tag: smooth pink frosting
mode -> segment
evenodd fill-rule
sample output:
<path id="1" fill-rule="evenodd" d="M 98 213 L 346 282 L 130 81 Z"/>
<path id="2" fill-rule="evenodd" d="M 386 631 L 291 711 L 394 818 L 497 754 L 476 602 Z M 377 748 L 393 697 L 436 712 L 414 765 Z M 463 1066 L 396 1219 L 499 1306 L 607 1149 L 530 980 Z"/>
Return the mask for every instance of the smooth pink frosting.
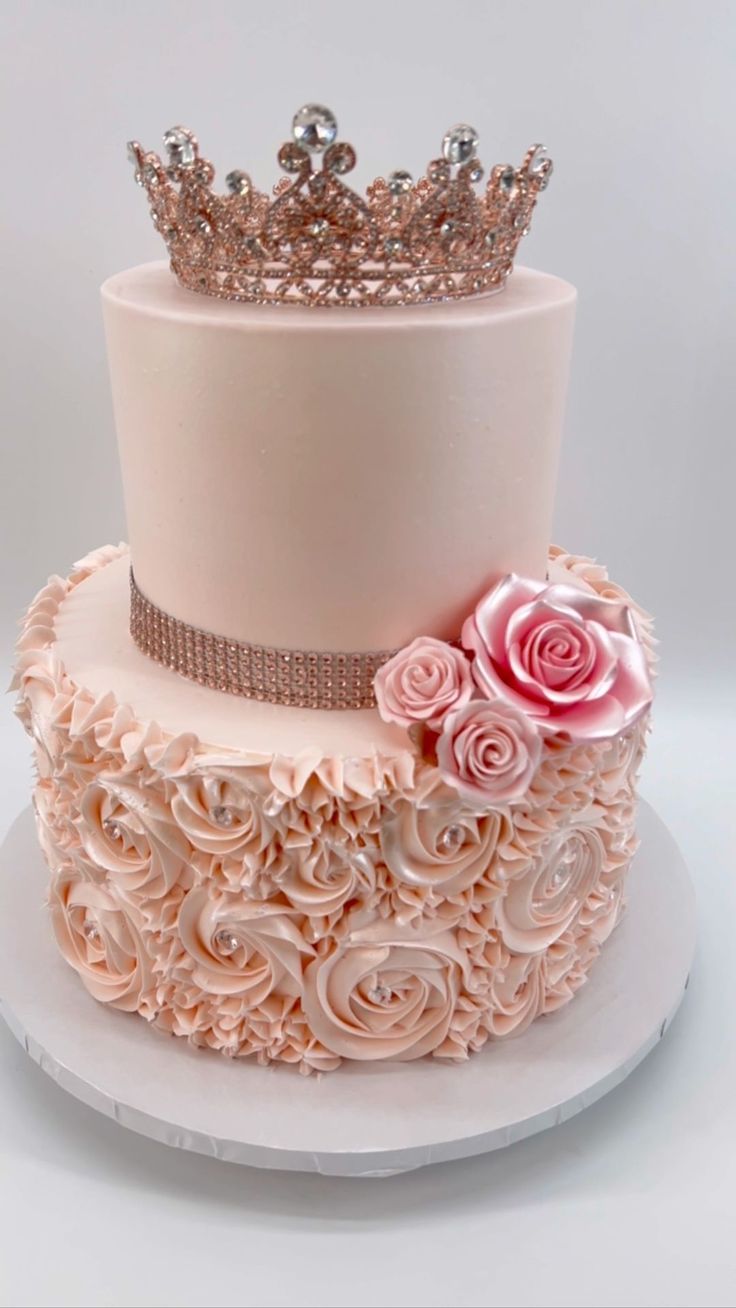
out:
<path id="1" fill-rule="evenodd" d="M 182 289 L 163 262 L 122 271 L 104 284 L 102 299 L 128 530 L 136 578 L 145 595 L 167 613 L 195 627 L 233 639 L 290 649 L 360 651 L 396 649 L 418 633 L 452 639 L 488 581 L 512 570 L 543 579 L 549 540 L 575 311 L 575 290 L 563 280 L 517 266 L 503 294 L 401 309 L 377 306 L 357 313 L 223 302 Z"/>
<path id="2" fill-rule="evenodd" d="M 57 624 L 66 604 L 85 580 L 123 555 L 111 547 L 84 559 L 68 579 L 52 578 L 28 610 L 20 639 L 15 680 L 20 718 L 34 739 L 38 771 L 35 800 L 40 840 L 51 870 L 49 905 L 60 950 L 95 999 L 140 1015 L 163 1030 L 230 1055 L 293 1063 L 303 1071 L 334 1069 L 342 1059 L 464 1058 L 487 1042 L 512 1035 L 573 997 L 622 911 L 626 875 L 635 847 L 635 782 L 647 731 L 643 715 L 605 741 L 540 734 L 539 753 L 513 800 L 472 795 L 452 785 L 412 732 L 392 758 L 305 750 L 297 758 L 223 746 L 190 732 L 171 733 L 107 692 L 96 695 L 74 680 L 56 651 Z M 651 624 L 597 565 L 553 550 L 549 576 L 592 603 L 598 595 L 626 605 L 653 668 Z M 447 716 L 449 722 L 474 708 L 468 702 Z"/>

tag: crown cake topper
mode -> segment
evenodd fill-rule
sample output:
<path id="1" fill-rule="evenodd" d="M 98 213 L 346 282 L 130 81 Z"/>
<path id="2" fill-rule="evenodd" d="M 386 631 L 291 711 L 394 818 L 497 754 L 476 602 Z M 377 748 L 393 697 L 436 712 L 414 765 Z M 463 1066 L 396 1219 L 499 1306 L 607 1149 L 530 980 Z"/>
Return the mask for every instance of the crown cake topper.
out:
<path id="1" fill-rule="evenodd" d="M 172 270 L 183 286 L 200 293 L 238 301 L 352 306 L 412 304 L 465 298 L 501 290 L 512 268 L 517 246 L 529 227 L 537 196 L 548 184 L 553 165 L 543 145 L 530 146 L 519 168 L 501 164 L 492 168 L 483 194 L 475 189 L 485 172 L 477 156 L 478 134 L 464 123 L 447 131 L 442 142 L 442 154 L 416 183 L 408 172 L 399 169 L 369 185 L 364 199 L 341 180 L 356 165 L 356 152 L 350 144 L 337 140 L 337 120 L 327 107 L 308 103 L 293 116 L 292 139 L 281 146 L 277 159 L 287 175 L 273 187 L 273 197 L 256 190 L 248 174 L 236 169 L 226 176 L 227 195 L 216 194 L 211 188 L 215 173 L 211 163 L 200 156 L 197 139 L 187 128 L 174 127 L 163 136 L 168 162 L 133 141 L 127 146 L 137 182 L 147 191 L 154 223 L 169 249 Z"/>

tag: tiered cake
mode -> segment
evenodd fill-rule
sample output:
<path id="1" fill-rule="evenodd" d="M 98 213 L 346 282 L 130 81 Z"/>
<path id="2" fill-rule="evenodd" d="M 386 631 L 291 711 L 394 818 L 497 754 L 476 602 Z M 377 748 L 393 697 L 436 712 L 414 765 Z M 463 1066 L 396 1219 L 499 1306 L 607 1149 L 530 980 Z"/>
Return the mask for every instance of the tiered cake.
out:
<path id="1" fill-rule="evenodd" d="M 133 143 L 130 153 L 172 260 L 121 273 L 103 286 L 103 301 L 130 545 L 100 549 L 42 590 L 25 617 L 17 668 L 20 714 L 36 744 L 38 832 L 51 870 L 50 916 L 62 953 L 93 997 L 209 1049 L 329 1071 L 345 1059 L 462 1058 L 569 1001 L 622 913 L 625 877 L 635 848 L 635 784 L 651 701 L 652 641 L 649 619 L 595 563 L 548 546 L 575 305 L 572 286 L 520 267 L 500 292 L 551 165 L 539 146 L 517 168 L 495 167 L 482 194 L 474 131 L 453 128 L 421 182 L 400 170 L 359 198 L 341 179 L 355 161 L 327 109 L 305 105 L 279 158 L 288 174 L 269 199 L 242 172 L 229 173 L 227 197 L 212 193 L 213 170 L 184 128 L 167 133 L 168 164 Z"/>

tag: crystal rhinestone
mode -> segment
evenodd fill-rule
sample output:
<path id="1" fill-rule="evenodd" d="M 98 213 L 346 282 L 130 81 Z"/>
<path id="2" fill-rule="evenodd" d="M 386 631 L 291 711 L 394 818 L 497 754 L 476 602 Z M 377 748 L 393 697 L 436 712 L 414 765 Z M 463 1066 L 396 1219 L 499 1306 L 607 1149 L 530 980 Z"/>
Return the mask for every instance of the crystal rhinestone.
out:
<path id="1" fill-rule="evenodd" d="M 403 252 L 403 243 L 398 237 L 388 237 L 384 243 L 384 249 L 386 254 L 390 259 L 398 256 Z"/>
<path id="2" fill-rule="evenodd" d="M 228 173 L 225 179 L 227 188 L 230 193 L 245 196 L 250 194 L 252 187 L 250 176 L 246 172 L 236 169 Z"/>
<path id="3" fill-rule="evenodd" d="M 483 167 L 479 164 L 475 164 L 469 172 L 469 178 L 472 183 L 476 183 L 480 181 L 484 174 Z"/>
<path id="4" fill-rule="evenodd" d="M 553 163 L 544 145 L 537 145 L 529 161 L 527 170 L 530 176 L 537 178 L 544 179 L 545 186 L 553 170 Z"/>
<path id="5" fill-rule="evenodd" d="M 264 253 L 263 247 L 258 237 L 254 236 L 248 236 L 245 241 L 245 246 L 249 254 L 259 256 Z"/>
<path id="6" fill-rule="evenodd" d="M 279 149 L 278 159 L 281 166 L 286 172 L 299 172 L 309 161 L 309 157 L 307 151 L 297 144 L 291 142 L 287 142 Z"/>
<path id="7" fill-rule="evenodd" d="M 86 918 L 83 925 L 83 933 L 86 939 L 89 943 L 96 944 L 100 943 L 101 938 L 99 929 L 95 922 L 88 918 Z"/>
<path id="8" fill-rule="evenodd" d="M 234 821 L 234 813 L 230 807 L 219 804 L 213 807 L 212 812 L 212 818 L 217 825 L 227 829 L 232 826 Z"/>
<path id="9" fill-rule="evenodd" d="M 349 172 L 354 168 L 356 161 L 356 153 L 350 144 L 340 142 L 330 147 L 325 159 L 325 163 L 334 173 L 341 174 Z"/>
<path id="10" fill-rule="evenodd" d="M 105 820 L 103 823 L 103 829 L 108 838 L 114 841 L 120 840 L 123 834 L 121 825 L 116 820 Z"/>
<path id="11" fill-rule="evenodd" d="M 127 158 L 131 165 L 137 168 L 139 163 L 138 150 L 139 148 L 137 142 L 130 140 L 132 141 L 127 142 L 126 149 Z"/>
<path id="12" fill-rule="evenodd" d="M 468 162 L 475 155 L 478 144 L 478 135 L 474 128 L 466 124 L 459 124 L 452 128 L 445 134 L 442 144 L 443 155 L 446 161 L 451 164 L 460 164 Z"/>
<path id="13" fill-rule="evenodd" d="M 146 184 L 151 185 L 155 185 L 158 180 L 156 169 L 151 163 L 145 165 L 143 172 L 143 179 Z"/>
<path id="14" fill-rule="evenodd" d="M 206 218 L 201 217 L 196 220 L 195 224 L 196 228 L 200 235 L 204 236 L 208 236 L 212 234 L 212 226 Z"/>
<path id="15" fill-rule="evenodd" d="M 309 150 L 321 152 L 335 141 L 337 133 L 337 123 L 334 115 L 329 109 L 322 105 L 310 103 L 301 107 L 294 116 L 292 123 L 292 134 L 295 142 Z"/>
<path id="16" fill-rule="evenodd" d="M 214 939 L 214 943 L 218 952 L 223 955 L 228 956 L 236 952 L 240 944 L 238 937 L 229 928 L 220 928 L 215 934 Z"/>
<path id="17" fill-rule="evenodd" d="M 391 194 L 395 196 L 400 196 L 406 194 L 411 190 L 413 183 L 413 177 L 408 171 L 399 169 L 392 172 L 387 179 L 388 188 Z"/>
<path id="18" fill-rule="evenodd" d="M 499 176 L 498 183 L 501 192 L 508 197 L 512 195 L 515 189 L 516 183 L 516 173 L 512 166 L 506 166 Z"/>
<path id="19" fill-rule="evenodd" d="M 455 852 L 463 845 L 465 835 L 464 828 L 458 824 L 454 824 L 447 827 L 442 833 L 439 842 L 444 852 Z"/>
<path id="20" fill-rule="evenodd" d="M 449 237 L 455 232 L 455 223 L 451 220 L 445 220 L 440 227 L 440 235 L 444 237 Z"/>
<path id="21" fill-rule="evenodd" d="M 485 233 L 485 244 L 491 249 L 493 249 L 496 243 L 498 233 L 494 228 Z"/>
<path id="22" fill-rule="evenodd" d="M 329 222 L 323 217 L 319 217 L 310 225 L 310 233 L 315 236 L 323 235 L 329 228 Z"/>
<path id="23" fill-rule="evenodd" d="M 390 987 L 382 984 L 378 984 L 369 991 L 369 999 L 374 1003 L 381 1005 L 387 1004 L 392 999 L 392 991 Z"/>
<path id="24" fill-rule="evenodd" d="M 441 159 L 432 161 L 428 166 L 427 171 L 428 179 L 434 184 L 440 184 L 448 180 L 450 176 L 450 168 L 446 161 Z"/>
<path id="25" fill-rule="evenodd" d="M 169 160 L 172 165 L 187 166 L 193 164 L 196 158 L 196 149 L 191 134 L 185 129 L 181 127 L 174 127 L 166 132 L 163 139 L 164 144 L 169 156 Z"/>

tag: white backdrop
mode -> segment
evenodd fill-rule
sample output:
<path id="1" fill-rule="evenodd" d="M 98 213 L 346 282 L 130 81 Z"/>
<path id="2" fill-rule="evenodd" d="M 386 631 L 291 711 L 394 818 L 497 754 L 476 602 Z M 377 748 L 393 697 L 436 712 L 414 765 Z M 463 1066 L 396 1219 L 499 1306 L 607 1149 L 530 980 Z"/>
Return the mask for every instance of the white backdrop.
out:
<path id="1" fill-rule="evenodd" d="M 556 174 L 523 247 L 523 261 L 570 279 L 579 289 L 579 315 L 557 514 L 557 536 L 568 548 L 597 555 L 658 616 L 668 667 L 686 669 L 736 632 L 727 566 L 732 538 L 731 503 L 736 472 L 732 385 L 735 269 L 732 69 L 736 47 L 736 5 L 703 0 L 444 2 L 302 3 L 183 0 L 3 2 L 1 115 L 5 177 L 3 327 L 0 359 L 6 378 L 2 523 L 5 613 L 14 615 L 49 572 L 124 532 L 98 297 L 99 283 L 113 271 L 163 253 L 125 159 L 124 142 L 134 135 L 153 148 L 172 122 L 191 124 L 220 172 L 243 165 L 264 188 L 280 175 L 275 156 L 297 105 L 314 98 L 329 103 L 359 154 L 357 184 L 399 165 L 419 175 L 449 124 L 464 119 L 478 127 L 485 163 L 520 159 L 528 143 L 542 138 L 555 156 Z"/>
<path id="2" fill-rule="evenodd" d="M 3 394 L 0 576 L 4 649 L 15 617 L 48 574 L 124 531 L 98 296 L 99 283 L 115 270 L 162 254 L 123 151 L 131 135 L 156 148 L 164 129 L 180 120 L 194 128 L 219 173 L 241 165 L 265 188 L 278 176 L 275 155 L 297 106 L 311 98 L 330 104 L 359 155 L 357 184 L 399 165 L 419 175 L 447 126 L 462 119 L 478 127 L 485 164 L 520 159 L 530 141 L 545 140 L 556 162 L 556 173 L 523 248 L 523 261 L 572 280 L 581 295 L 557 511 L 557 537 L 568 549 L 598 555 L 657 617 L 664 653 L 659 716 L 645 783 L 697 871 L 701 897 L 701 959 L 685 1012 L 637 1083 L 546 1140 L 520 1145 L 504 1159 L 463 1165 L 360 1195 L 335 1184 L 235 1176 L 201 1160 L 173 1159 L 68 1104 L 1 1038 L 9 1098 L 0 1113 L 0 1142 L 9 1150 L 3 1230 L 14 1230 L 8 1303 L 591 1303 L 732 1304 L 736 1272 L 727 1221 L 734 1199 L 720 1162 L 734 1142 L 734 1020 L 720 998 L 734 982 L 721 928 L 736 912 L 731 862 L 736 832 L 729 805 L 736 615 L 733 586 L 735 182 L 733 143 L 736 4 L 711 0 L 419 0 L 239 2 L 235 0 L 2 0 L 0 7 L 3 274 L 0 337 Z M 3 828 L 27 794 L 26 750 L 10 724 L 3 736 Z M 153 1228 L 154 1215 L 170 1239 L 187 1241 L 189 1271 L 176 1272 L 164 1248 L 149 1250 L 144 1272 L 128 1257 Z M 228 1249 L 207 1261 L 223 1227 Z M 108 1280 L 117 1240 L 125 1260 Z M 89 1222 L 95 1238 L 72 1247 Z"/>

